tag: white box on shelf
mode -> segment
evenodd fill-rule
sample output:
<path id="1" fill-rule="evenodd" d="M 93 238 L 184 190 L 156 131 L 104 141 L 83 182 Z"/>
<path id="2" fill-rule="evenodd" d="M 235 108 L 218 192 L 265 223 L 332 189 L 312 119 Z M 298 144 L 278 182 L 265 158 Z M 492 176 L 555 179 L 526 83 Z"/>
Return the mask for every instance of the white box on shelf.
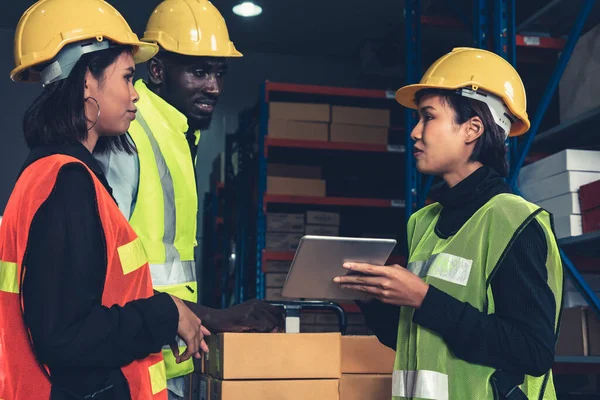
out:
<path id="1" fill-rule="evenodd" d="M 519 175 L 519 183 L 524 186 L 533 182 L 568 171 L 600 172 L 600 151 L 567 149 L 560 152 L 523 167 Z"/>
<path id="2" fill-rule="evenodd" d="M 554 223 L 555 233 L 558 239 L 575 236 L 579 236 L 583 234 L 582 225 L 582 219 L 580 215 L 571 215 L 567 216 L 559 217 L 554 219 Z"/>
<path id="3" fill-rule="evenodd" d="M 591 172 L 565 171 L 565 172 L 537 181 L 531 183 L 520 187 L 521 192 L 526 199 L 532 202 L 537 202 L 553 198 L 565 194 L 573 192 L 577 192 L 580 186 L 593 182 L 600 179 L 600 172 Z"/>
<path id="4" fill-rule="evenodd" d="M 580 205 L 578 195 L 578 193 L 568 193 L 566 194 L 549 199 L 536 202 L 536 204 L 543 208 L 547 211 L 553 214 L 555 218 L 566 216 L 574 214 L 578 215 L 581 214 Z"/>

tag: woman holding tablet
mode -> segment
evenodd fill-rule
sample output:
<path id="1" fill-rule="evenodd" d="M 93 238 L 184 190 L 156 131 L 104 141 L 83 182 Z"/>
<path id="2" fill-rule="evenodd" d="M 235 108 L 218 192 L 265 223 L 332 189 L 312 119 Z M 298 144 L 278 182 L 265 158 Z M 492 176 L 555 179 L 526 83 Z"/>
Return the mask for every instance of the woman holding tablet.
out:
<path id="1" fill-rule="evenodd" d="M 397 265 L 385 267 L 350 263 L 343 267 L 360 274 L 334 278 L 342 287 L 370 294 L 375 300 L 359 303 L 369 325 L 383 343 L 396 350 L 393 383 L 393 399 L 556 399 L 551 372 L 562 300 L 563 270 L 550 216 L 547 212 L 515 195 L 503 178 L 507 176 L 505 138 L 524 134 L 530 126 L 526 110 L 526 93 L 519 75 L 509 63 L 497 55 L 480 49 L 458 48 L 437 60 L 427 71 L 419 84 L 406 86 L 398 90 L 396 98 L 401 105 L 418 110 L 420 118 L 412 133 L 417 168 L 422 173 L 441 176 L 446 183 L 437 201 L 413 214 L 408 224 L 409 259 L 407 269 Z"/>

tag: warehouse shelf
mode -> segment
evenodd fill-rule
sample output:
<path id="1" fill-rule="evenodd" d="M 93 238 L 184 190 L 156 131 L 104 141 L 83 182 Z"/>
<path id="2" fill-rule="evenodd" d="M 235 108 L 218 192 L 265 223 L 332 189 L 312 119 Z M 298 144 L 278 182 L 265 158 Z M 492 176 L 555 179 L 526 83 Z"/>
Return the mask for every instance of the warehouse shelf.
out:
<path id="1" fill-rule="evenodd" d="M 395 99 L 395 91 L 349 88 L 314 85 L 309 85 L 285 83 L 271 82 L 267 81 L 265 84 L 265 101 L 269 102 L 269 93 L 274 92 L 284 92 L 298 94 L 306 94 L 332 96 L 366 98 L 379 99 Z"/>
<path id="2" fill-rule="evenodd" d="M 529 35 L 521 34 L 516 34 L 516 45 L 519 47 L 525 47 L 556 50 L 562 50 L 566 44 L 566 40 L 561 38 L 555 38 L 546 36 L 527 34 Z M 449 17 L 429 16 L 421 16 L 421 23 L 425 25 L 434 26 L 438 26 L 448 28 L 464 28 L 465 26 L 463 22 L 457 19 Z"/>
<path id="3" fill-rule="evenodd" d="M 279 148 L 295 148 L 308 149 L 331 150 L 353 151 L 370 152 L 393 153 L 405 153 L 405 146 L 387 145 L 382 145 L 362 143 L 329 142 L 327 141 L 312 141 L 287 139 L 271 138 L 267 137 L 265 140 L 265 156 L 267 156 L 267 152 L 270 147 Z"/>
<path id="4" fill-rule="evenodd" d="M 296 204 L 315 205 L 347 206 L 360 207 L 393 208 L 402 208 L 406 206 L 404 200 L 373 199 L 365 198 L 330 197 L 320 196 L 300 196 L 288 195 L 270 194 L 266 193 L 264 196 L 264 202 L 265 206 L 271 203 Z"/>
<path id="5" fill-rule="evenodd" d="M 600 257 L 600 231 L 596 231 L 594 232 L 588 233 L 578 236 L 563 238 L 558 240 L 559 245 L 567 252 L 570 254 L 575 254 L 579 256 Z M 600 272 L 600 268 L 596 271 Z"/>
<path id="6" fill-rule="evenodd" d="M 600 357 L 594 356 L 575 356 L 571 357 L 563 356 L 557 356 L 553 368 L 553 374 L 600 374 Z"/>
<path id="7" fill-rule="evenodd" d="M 550 151 L 559 151 L 567 148 L 579 148 L 600 147 L 600 130 L 597 128 L 600 123 L 600 107 L 596 107 L 581 114 L 581 115 L 563 122 L 556 126 L 548 130 L 537 135 L 533 141 L 533 148 L 537 150 Z M 581 132 L 587 132 L 583 136 Z"/>

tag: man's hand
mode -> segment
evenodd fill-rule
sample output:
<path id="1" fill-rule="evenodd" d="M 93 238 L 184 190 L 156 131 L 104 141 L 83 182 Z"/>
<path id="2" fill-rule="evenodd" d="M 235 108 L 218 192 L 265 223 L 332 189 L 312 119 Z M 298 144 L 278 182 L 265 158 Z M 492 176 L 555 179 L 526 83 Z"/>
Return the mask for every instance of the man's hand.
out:
<path id="1" fill-rule="evenodd" d="M 179 355 L 179 348 L 176 343 L 170 345 L 177 363 L 185 362 L 192 357 L 201 358 L 200 352 L 208 352 L 208 347 L 204 340 L 204 336 L 208 336 L 212 333 L 202 325 L 202 321 L 190 310 L 182 300 L 174 296 L 171 296 L 177 307 L 179 314 L 179 318 L 177 332 L 178 336 L 186 343 L 187 347 L 183 354 Z"/>
<path id="2" fill-rule="evenodd" d="M 228 332 L 257 332 L 262 333 L 275 332 L 283 323 L 283 311 L 282 309 L 261 301 L 254 299 L 244 303 L 224 309 L 213 309 L 197 304 L 186 302 L 186 305 L 203 321 L 203 325 L 210 329 L 213 333 Z"/>

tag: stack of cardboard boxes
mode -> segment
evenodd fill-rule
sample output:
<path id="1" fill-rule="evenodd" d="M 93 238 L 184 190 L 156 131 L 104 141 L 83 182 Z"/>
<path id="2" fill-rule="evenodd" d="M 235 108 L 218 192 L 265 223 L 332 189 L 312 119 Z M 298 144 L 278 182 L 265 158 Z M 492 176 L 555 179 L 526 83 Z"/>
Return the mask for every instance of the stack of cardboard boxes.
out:
<path id="1" fill-rule="evenodd" d="M 312 103 L 269 102 L 269 114 L 268 137 L 275 139 L 286 139 L 312 141 L 323 141 L 387 145 L 390 125 L 390 109 L 351 107 Z"/>
<path id="2" fill-rule="evenodd" d="M 589 307 L 583 306 L 575 306 L 577 307 L 564 308 L 562 314 L 560 334 L 557 342 L 556 351 L 556 356 L 600 356 L 600 320 Z"/>
<path id="3" fill-rule="evenodd" d="M 339 332 L 338 315 L 332 312 L 302 312 L 300 316 L 300 332 L 305 333 Z M 359 313 L 350 313 L 346 315 L 347 328 L 346 333 L 349 335 L 368 335 L 373 333 L 368 328 L 364 316 Z"/>
<path id="4" fill-rule="evenodd" d="M 267 213 L 267 231 L 265 249 L 273 251 L 296 251 L 301 238 L 305 235 L 339 236 L 340 213 L 313 211 L 308 211 L 304 214 L 296 213 Z M 275 261 L 267 260 L 264 265 L 266 294 L 266 300 L 282 300 L 281 291 L 291 264 L 289 261 Z"/>
<path id="5" fill-rule="evenodd" d="M 394 352 L 380 344 L 375 337 L 341 337 L 339 333 L 319 334 L 240 334 L 227 333 L 211 336 L 208 343 L 210 351 L 205 357 L 199 386 L 201 400 L 252 400 L 275 399 L 298 400 L 352 400 L 356 399 L 387 400 L 391 397 L 391 376 L 394 358 Z"/>
<path id="6" fill-rule="evenodd" d="M 321 179 L 321 168 L 317 166 L 277 164 L 269 164 L 267 170 L 267 193 L 274 195 L 312 196 L 317 197 L 326 195 L 326 181 Z"/>
<path id="7" fill-rule="evenodd" d="M 553 214 L 555 231 L 558 238 L 577 236 L 583 234 L 581 210 L 578 193 L 581 186 L 595 181 L 600 180 L 600 151 L 574 150 L 568 149 L 538 161 L 523 168 L 519 176 L 520 188 L 523 195 L 527 200 L 534 202 Z"/>
<path id="8" fill-rule="evenodd" d="M 387 145 L 390 125 L 390 109 L 377 109 L 337 106 L 332 106 L 331 116 L 330 137 L 331 142 L 363 143 L 370 144 Z"/>
<path id="9" fill-rule="evenodd" d="M 392 395 L 392 375 L 395 358 L 395 352 L 381 344 L 375 336 L 341 336 L 341 370 L 342 376 L 340 382 L 340 400 L 377 400 L 390 399 Z"/>

